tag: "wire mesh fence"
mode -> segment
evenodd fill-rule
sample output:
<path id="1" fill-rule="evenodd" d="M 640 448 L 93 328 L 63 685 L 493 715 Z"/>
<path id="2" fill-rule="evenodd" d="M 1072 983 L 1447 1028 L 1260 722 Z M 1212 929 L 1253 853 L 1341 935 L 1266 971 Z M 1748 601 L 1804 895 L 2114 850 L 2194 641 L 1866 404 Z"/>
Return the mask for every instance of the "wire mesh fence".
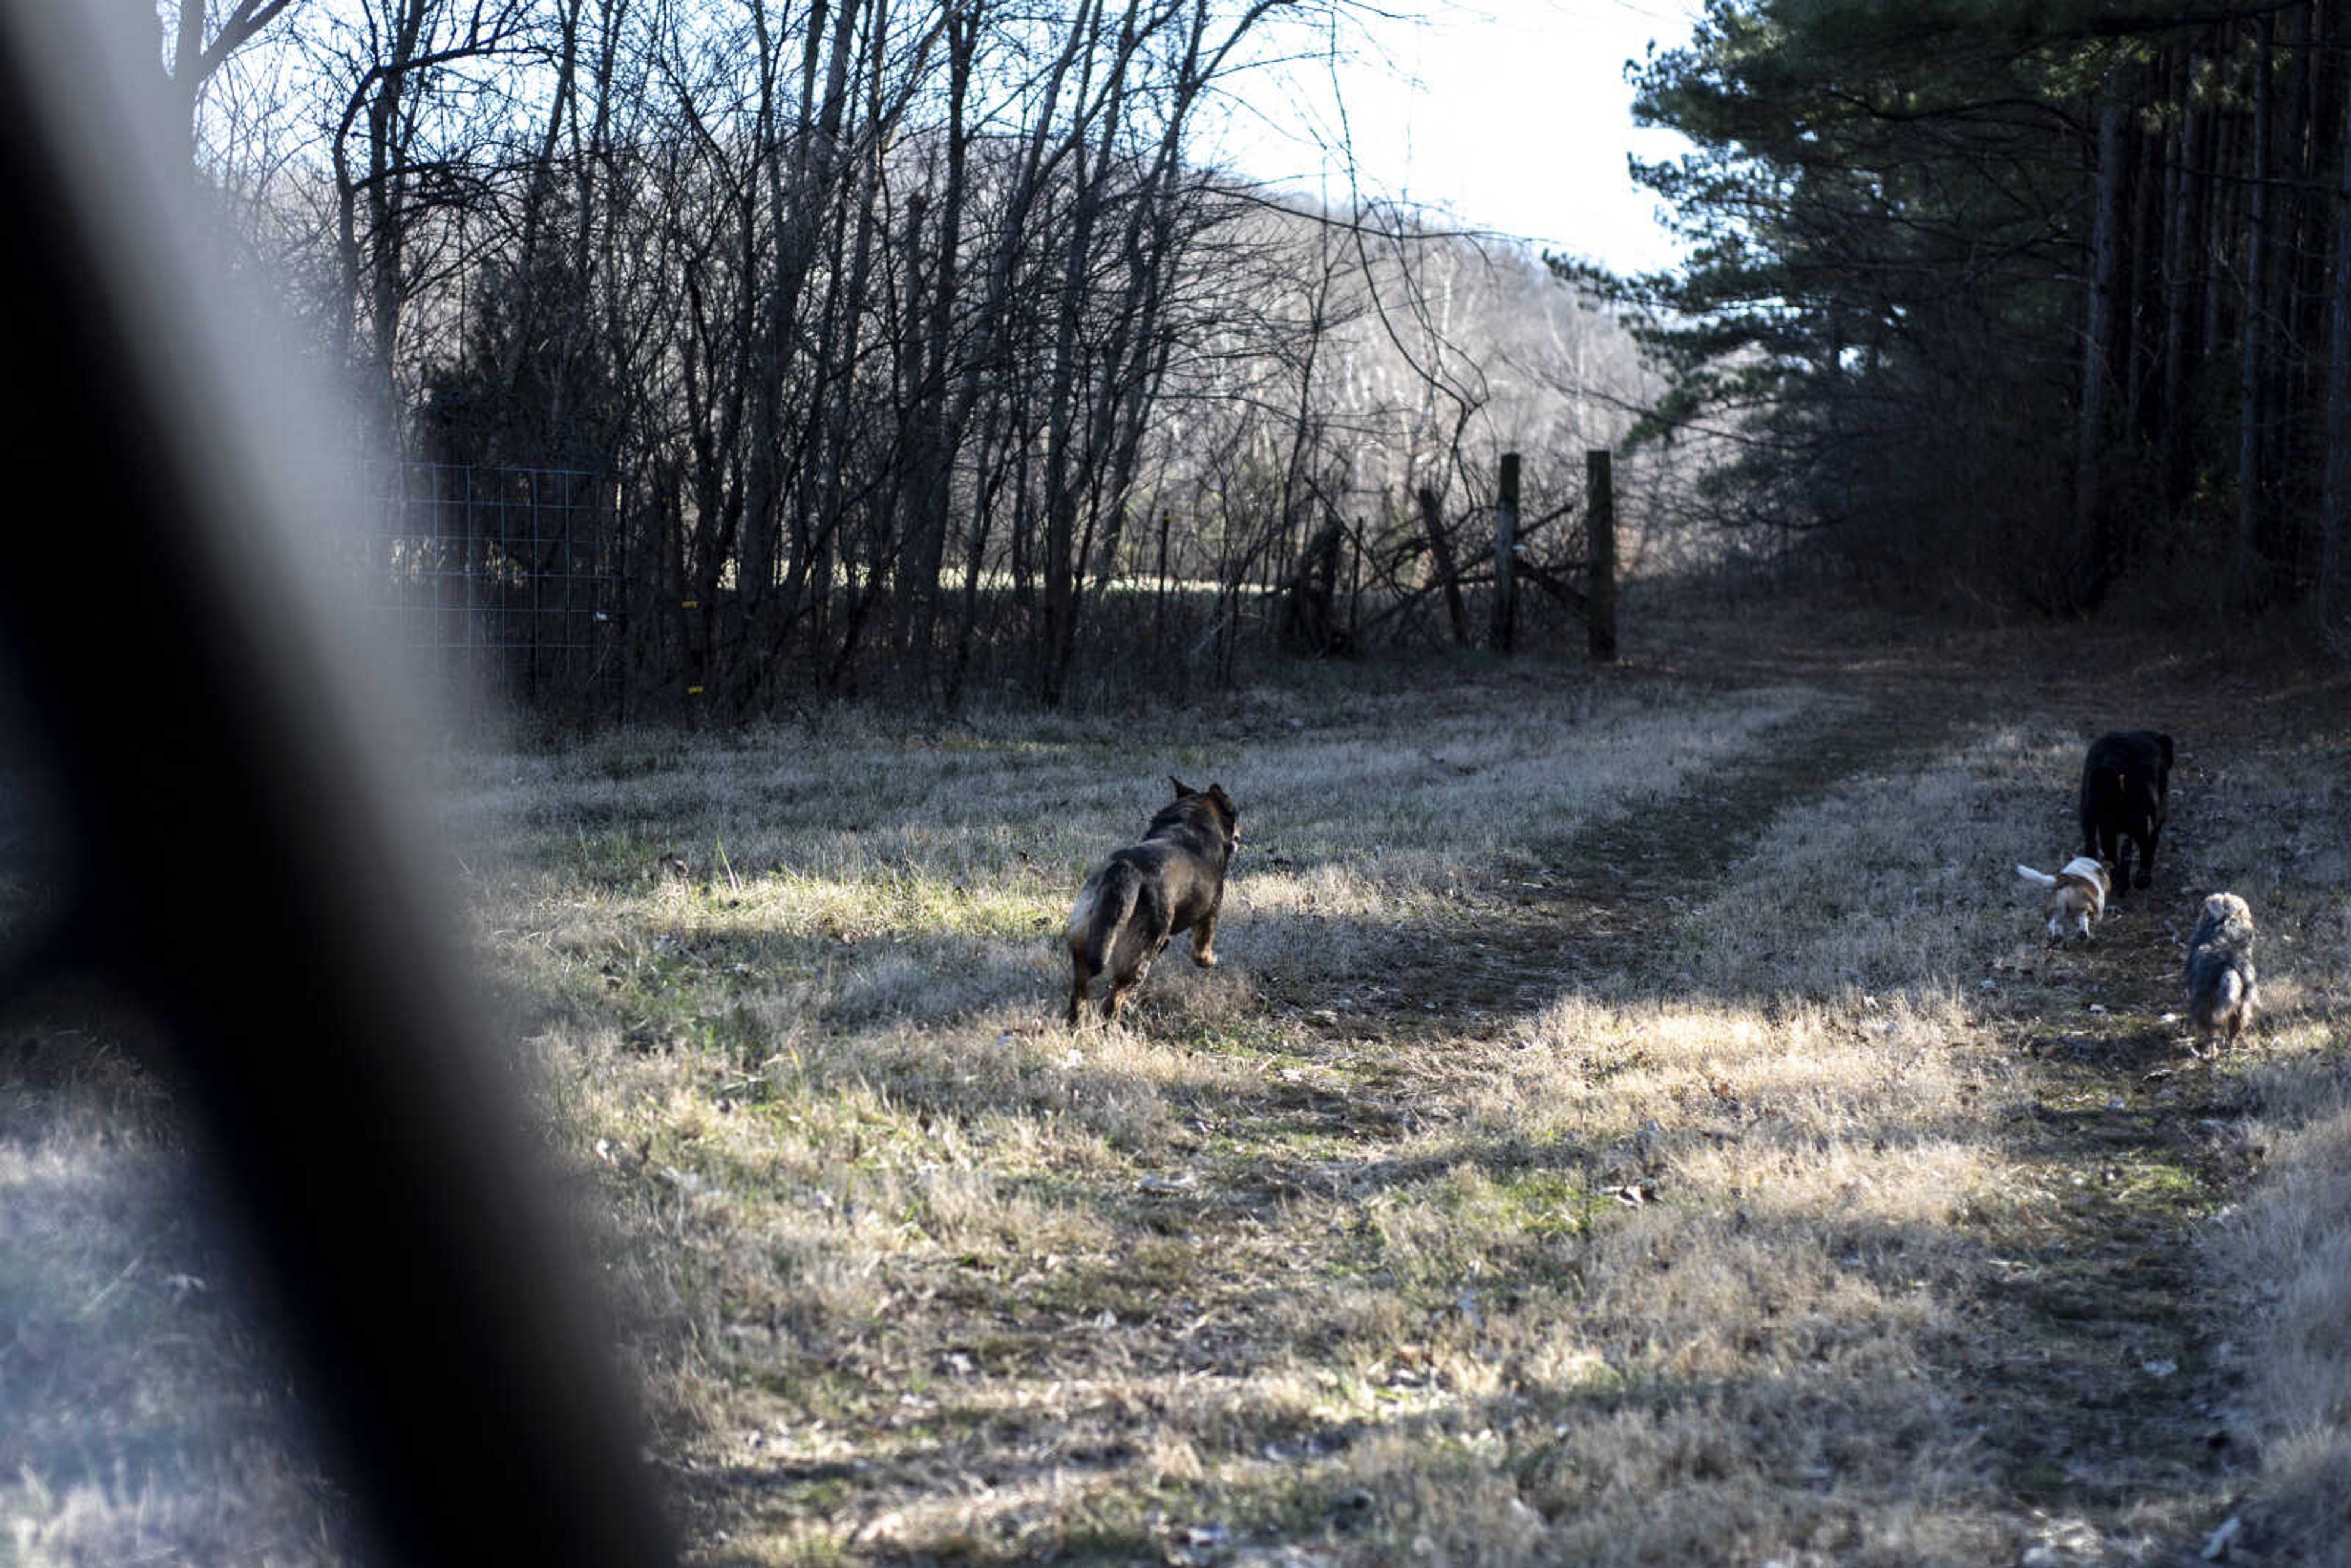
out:
<path id="1" fill-rule="evenodd" d="M 366 465 L 362 476 L 365 502 L 375 525 L 370 546 L 371 600 L 387 619 L 387 631 L 415 665 L 444 685 L 455 711 L 471 715 L 493 696 L 530 710 L 585 713 L 615 707 L 621 699 L 623 569 L 611 489 L 592 471 L 402 462 Z"/>

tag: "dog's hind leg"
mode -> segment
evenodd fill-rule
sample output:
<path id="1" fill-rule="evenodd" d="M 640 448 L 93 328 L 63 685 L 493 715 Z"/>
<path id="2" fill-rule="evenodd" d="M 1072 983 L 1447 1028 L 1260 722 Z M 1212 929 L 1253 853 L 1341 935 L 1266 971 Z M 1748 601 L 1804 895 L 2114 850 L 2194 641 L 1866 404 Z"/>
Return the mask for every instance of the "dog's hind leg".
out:
<path id="1" fill-rule="evenodd" d="M 2136 874 L 2135 886 L 2143 889 L 2150 886 L 2152 867 L 2161 830 L 2160 823 L 2152 823 L 2139 839 L 2140 862 Z M 2116 886 L 2120 886 L 2126 878 L 2125 870 L 2118 868 L 2116 873 Z"/>
<path id="2" fill-rule="evenodd" d="M 2093 800 L 2086 779 L 2081 803 L 2080 819 L 2083 839 L 2083 855 L 2112 862 L 2114 852 L 2112 830 L 2101 821 L 2102 812 Z"/>
<path id="3" fill-rule="evenodd" d="M 1106 1020 L 1115 1021 L 1128 995 L 1147 977 L 1153 960 L 1160 947 L 1164 947 L 1166 939 L 1163 935 L 1157 946 L 1145 954 L 1131 971 L 1114 975 L 1110 991 L 1104 1000 L 1102 1013 Z"/>
<path id="4" fill-rule="evenodd" d="M 1112 988 L 1104 1005 L 1104 1018 L 1115 1020 L 1128 993 L 1146 978 L 1155 960 L 1164 950 L 1171 937 L 1172 916 L 1164 901 L 1147 893 L 1136 902 L 1133 924 L 1122 933 L 1111 957 Z"/>
<path id="5" fill-rule="evenodd" d="M 2253 984 L 2232 972 L 2231 988 L 2231 1003 L 2226 1019 L 2227 1047 L 2232 1051 L 2238 1049 L 2241 1035 L 2252 1021 L 2257 1005 L 2257 990 Z"/>
<path id="6" fill-rule="evenodd" d="M 1218 958 L 1212 948 L 1217 919 L 1217 912 L 1213 909 L 1193 927 L 1192 945 L 1192 958 L 1196 966 L 1204 968 L 1212 968 L 1217 966 Z"/>
<path id="7" fill-rule="evenodd" d="M 2110 904 L 2119 904 L 2133 885 L 2132 862 L 2135 841 L 2132 832 L 2127 829 L 2116 831 L 2111 837 L 2111 846 L 2102 857 L 2112 869 L 2107 898 Z M 2143 872 L 2137 885 L 2147 886 Z"/>
<path id="8" fill-rule="evenodd" d="M 1091 976 L 1081 959 L 1073 964 L 1074 973 L 1072 987 L 1065 1020 L 1068 1027 L 1074 1028 L 1079 1024 L 1088 995 Z"/>

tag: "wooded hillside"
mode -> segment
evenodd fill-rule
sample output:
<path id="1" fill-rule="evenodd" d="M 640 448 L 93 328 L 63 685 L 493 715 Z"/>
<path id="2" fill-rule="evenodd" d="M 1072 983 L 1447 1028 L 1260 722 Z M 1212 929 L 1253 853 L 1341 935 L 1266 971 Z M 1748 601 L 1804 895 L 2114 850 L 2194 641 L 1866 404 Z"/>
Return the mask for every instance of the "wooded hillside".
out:
<path id="1" fill-rule="evenodd" d="M 1237 647 L 1271 645 L 1301 559 L 1340 548 L 1385 638 L 1443 635 L 1427 602 L 1426 489 L 1444 529 L 1485 530 L 1501 449 L 1525 447 L 1531 505 L 1560 511 L 1592 447 L 1620 435 L 1643 389 L 1632 340 L 1528 255 L 1368 203 L 1336 211 L 1279 199 L 1190 155 L 1197 124 L 1233 108 L 1298 8 L 1223 1 L 668 5 L 628 0 L 368 0 L 349 5 L 213 6 L 212 37 L 260 29 L 208 79 L 193 117 L 195 161 L 245 235 L 252 264 L 305 304 L 316 350 L 349 376 L 385 450 L 444 470 L 376 490 L 410 497 L 381 559 L 402 605 L 435 612 L 443 643 L 489 643 L 523 694 L 646 712 L 691 704 L 737 714 L 842 689 L 910 691 L 953 706 L 977 676 L 1054 702 L 1092 676 L 1188 690 L 1229 680 Z M 561 528 L 548 529 L 549 486 L 504 470 L 560 470 Z"/>

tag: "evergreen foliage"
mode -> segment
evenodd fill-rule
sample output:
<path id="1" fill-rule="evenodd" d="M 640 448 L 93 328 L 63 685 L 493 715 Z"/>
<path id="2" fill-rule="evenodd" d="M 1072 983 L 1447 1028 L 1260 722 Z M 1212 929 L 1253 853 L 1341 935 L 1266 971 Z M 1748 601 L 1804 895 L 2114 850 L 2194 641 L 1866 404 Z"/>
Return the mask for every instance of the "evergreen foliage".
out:
<path id="1" fill-rule="evenodd" d="M 1638 117 L 1689 137 L 1693 153 L 1635 170 L 1670 206 L 1693 258 L 1679 274 L 1614 281 L 1672 377 L 1646 433 L 1729 432 L 1738 450 L 1706 491 L 1715 521 L 1823 553 L 1865 580 L 1933 598 L 2084 613 L 2117 595 L 2248 608 L 2338 601 L 2342 532 L 2323 458 L 2346 425 L 2332 319 L 2348 308 L 2330 264 L 2342 249 L 2346 83 L 2337 4 L 2206 7 L 1989 0 L 1714 0 L 1688 45 L 1635 64 Z"/>

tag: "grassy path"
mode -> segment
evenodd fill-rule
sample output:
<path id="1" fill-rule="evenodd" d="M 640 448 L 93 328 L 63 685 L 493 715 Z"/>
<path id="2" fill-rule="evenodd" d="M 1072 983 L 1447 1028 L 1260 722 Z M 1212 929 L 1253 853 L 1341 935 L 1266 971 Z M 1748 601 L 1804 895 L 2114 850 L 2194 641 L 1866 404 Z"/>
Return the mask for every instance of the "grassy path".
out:
<path id="1" fill-rule="evenodd" d="M 2341 1022 L 2351 990 L 2351 718 L 2343 681 L 2064 635 L 1787 646 L 1719 627 L 1667 663 L 1604 674 L 1535 660 L 1415 671 L 1316 670 L 1213 711 L 1153 718 L 1148 768 L 1117 725 L 1022 713 L 937 727 L 849 708 L 740 736 L 615 735 L 563 753 L 458 758 L 448 784 L 480 945 L 548 1112 L 547 1140 L 595 1225 L 695 1561 L 711 1563 L 1413 1564 L 2187 1564 L 2225 1520 L 2271 1562 L 2329 1560 L 2346 1443 L 2323 1444 L 2351 1388 L 2338 1343 L 2351 1270 L 2326 1274 L 2351 1134 Z M 67 1239 L 11 1276 L 16 1357 L 47 1345 L 53 1385 L 12 1373 L 10 1525 L 28 1563 L 121 1561 L 178 1540 L 190 1558 L 336 1561 L 300 1459 L 269 1465 L 238 1292 L 168 1202 L 179 1171 L 157 1090 L 101 1048 L 29 1033 L 18 1045 L 0 1164 L 18 1229 Z M 1255 846 L 1236 870 L 1217 971 L 1164 964 L 1120 1030 L 1062 1030 L 1057 929 L 1083 867 L 1149 813 L 1162 767 L 1232 789 Z M 2163 864 L 2085 947 L 2048 950 L 2012 864 L 2064 858 L 2082 745 L 2099 729 L 2157 724 L 2182 741 Z M 2242 1057 L 2196 1061 L 2175 1017 L 2179 940 L 2203 893 L 2224 885 L 2253 900 L 2270 1017 Z M 155 1130 L 119 1145 L 108 1126 L 126 1107 Z M 105 1065 L 77 1090 L 57 1063 Z"/>
<path id="2" fill-rule="evenodd" d="M 2195 1227 L 2238 1193 L 2253 1163 L 2241 1122 L 2251 1103 L 2240 1075 L 2185 1057 L 2176 1022 L 2179 916 L 2179 834 L 2159 884 L 2117 905 L 2093 950 L 2015 953 L 1997 964 L 1947 1044 L 1999 1087 L 1980 1134 L 1996 1145 L 2011 1200 L 1968 1205 L 1955 1218 L 1970 1239 L 1973 1277 L 1959 1282 L 1959 1324 L 1929 1351 L 1953 1416 L 1977 1437 L 1995 1498 L 2020 1539 L 2044 1562 L 2188 1561 L 2245 1475 L 2224 1413 L 2231 1384 L 2210 1353 L 2228 1317 L 2196 1252 Z M 1719 873 L 1723 844 L 1743 848 L 1771 831 L 1778 813 L 1856 779 L 1932 767 L 1938 752 L 1990 724 L 1989 695 L 1950 677 L 1887 678 L 1884 671 L 1845 687 L 1857 697 L 1826 735 L 1797 733 L 1750 767 L 1691 794 L 1679 832 L 1625 822 L 1561 847 L 1559 862 L 1637 867 L 1614 895 L 1547 902 L 1539 915 L 1570 929 L 1604 929 L 1606 953 L 1653 944 Z M 2070 802 L 2070 779 L 2060 775 L 2059 815 Z M 2055 845 L 2023 857 L 2054 863 Z"/>
<path id="3" fill-rule="evenodd" d="M 2231 1384 L 2210 1355 L 2215 1327 L 2227 1322 L 2195 1254 L 2194 1227 L 2236 1194 L 2256 1161 L 2241 1121 L 2252 1103 L 2240 1075 L 2184 1056 L 2174 1018 L 2178 929 L 2158 930 L 2161 886 L 2118 904 L 2096 948 L 2009 963 L 1950 1046 L 1974 1055 L 2006 1092 L 1990 1131 L 2022 1201 L 1972 1206 L 1962 1215 L 1980 1270 L 1962 1284 L 1967 1331 L 1947 1335 L 1935 1352 L 1955 1417 L 1969 1427 L 2017 1532 L 2047 1561 L 2192 1560 L 2196 1520 L 2217 1521 L 2244 1472 L 2227 1416 Z M 1469 897 L 1479 935 L 1469 960 L 1419 941 L 1382 956 L 1418 1009 L 1390 1013 L 1374 1032 L 1385 1044 L 1497 1031 L 1532 999 L 1583 985 L 1662 995 L 1677 977 L 1652 962 L 1733 861 L 1770 833 L 1781 814 L 1858 778 L 1918 768 L 1988 719 L 1985 697 L 1959 682 L 1876 673 L 1824 711 L 1785 723 L 1766 747 L 1656 810 L 1541 846 L 1538 875 L 1499 878 Z M 1401 1072 L 1375 1055 L 1361 1062 L 1360 1093 L 1321 1102 L 1326 1118 L 1372 1139 L 1447 1093 L 1453 1072 Z M 1909 717 L 1923 710 L 1944 716 L 1928 727 Z M 1263 1151 L 1235 1150 L 1244 1167 Z"/>
<path id="4" fill-rule="evenodd" d="M 715 1557 L 1222 1562 L 1583 1561 L 2170 1562 L 2214 1524 L 2232 1486 L 2189 1231 L 2242 1174 L 2228 1075 L 2184 1065 L 2160 1013 L 2175 959 L 2148 912 L 2130 911 L 2091 952 L 2041 956 L 2003 873 L 2063 813 L 2069 738 L 1980 757 L 1989 693 L 1876 672 L 1760 733 L 1754 744 L 1653 806 L 1518 845 L 1413 917 L 1359 936 L 1344 974 L 1265 975 L 1251 1007 L 1204 1030 L 1181 1004 L 1145 1009 L 1134 1037 L 1073 1046 L 1096 1071 L 1159 1078 L 1162 1115 L 1076 1161 L 998 1162 L 995 1192 L 1029 1217 L 1008 1246 L 899 1258 L 881 1314 L 824 1382 L 842 1458 L 701 1465 L 690 1488 L 721 1526 Z M 1965 852 L 1959 949 L 2001 957 L 1991 989 L 1925 963 L 1873 995 L 1828 956 L 1850 925 L 1893 947 L 1934 858 Z M 805 1438 L 807 1380 L 737 1419 Z M 1942 779 L 1947 820 L 1913 832 L 1898 779 Z M 1832 890 L 1815 907 L 1774 906 L 1764 948 L 1746 915 L 1787 883 Z M 1228 949 L 1249 962 L 1246 917 Z"/>

